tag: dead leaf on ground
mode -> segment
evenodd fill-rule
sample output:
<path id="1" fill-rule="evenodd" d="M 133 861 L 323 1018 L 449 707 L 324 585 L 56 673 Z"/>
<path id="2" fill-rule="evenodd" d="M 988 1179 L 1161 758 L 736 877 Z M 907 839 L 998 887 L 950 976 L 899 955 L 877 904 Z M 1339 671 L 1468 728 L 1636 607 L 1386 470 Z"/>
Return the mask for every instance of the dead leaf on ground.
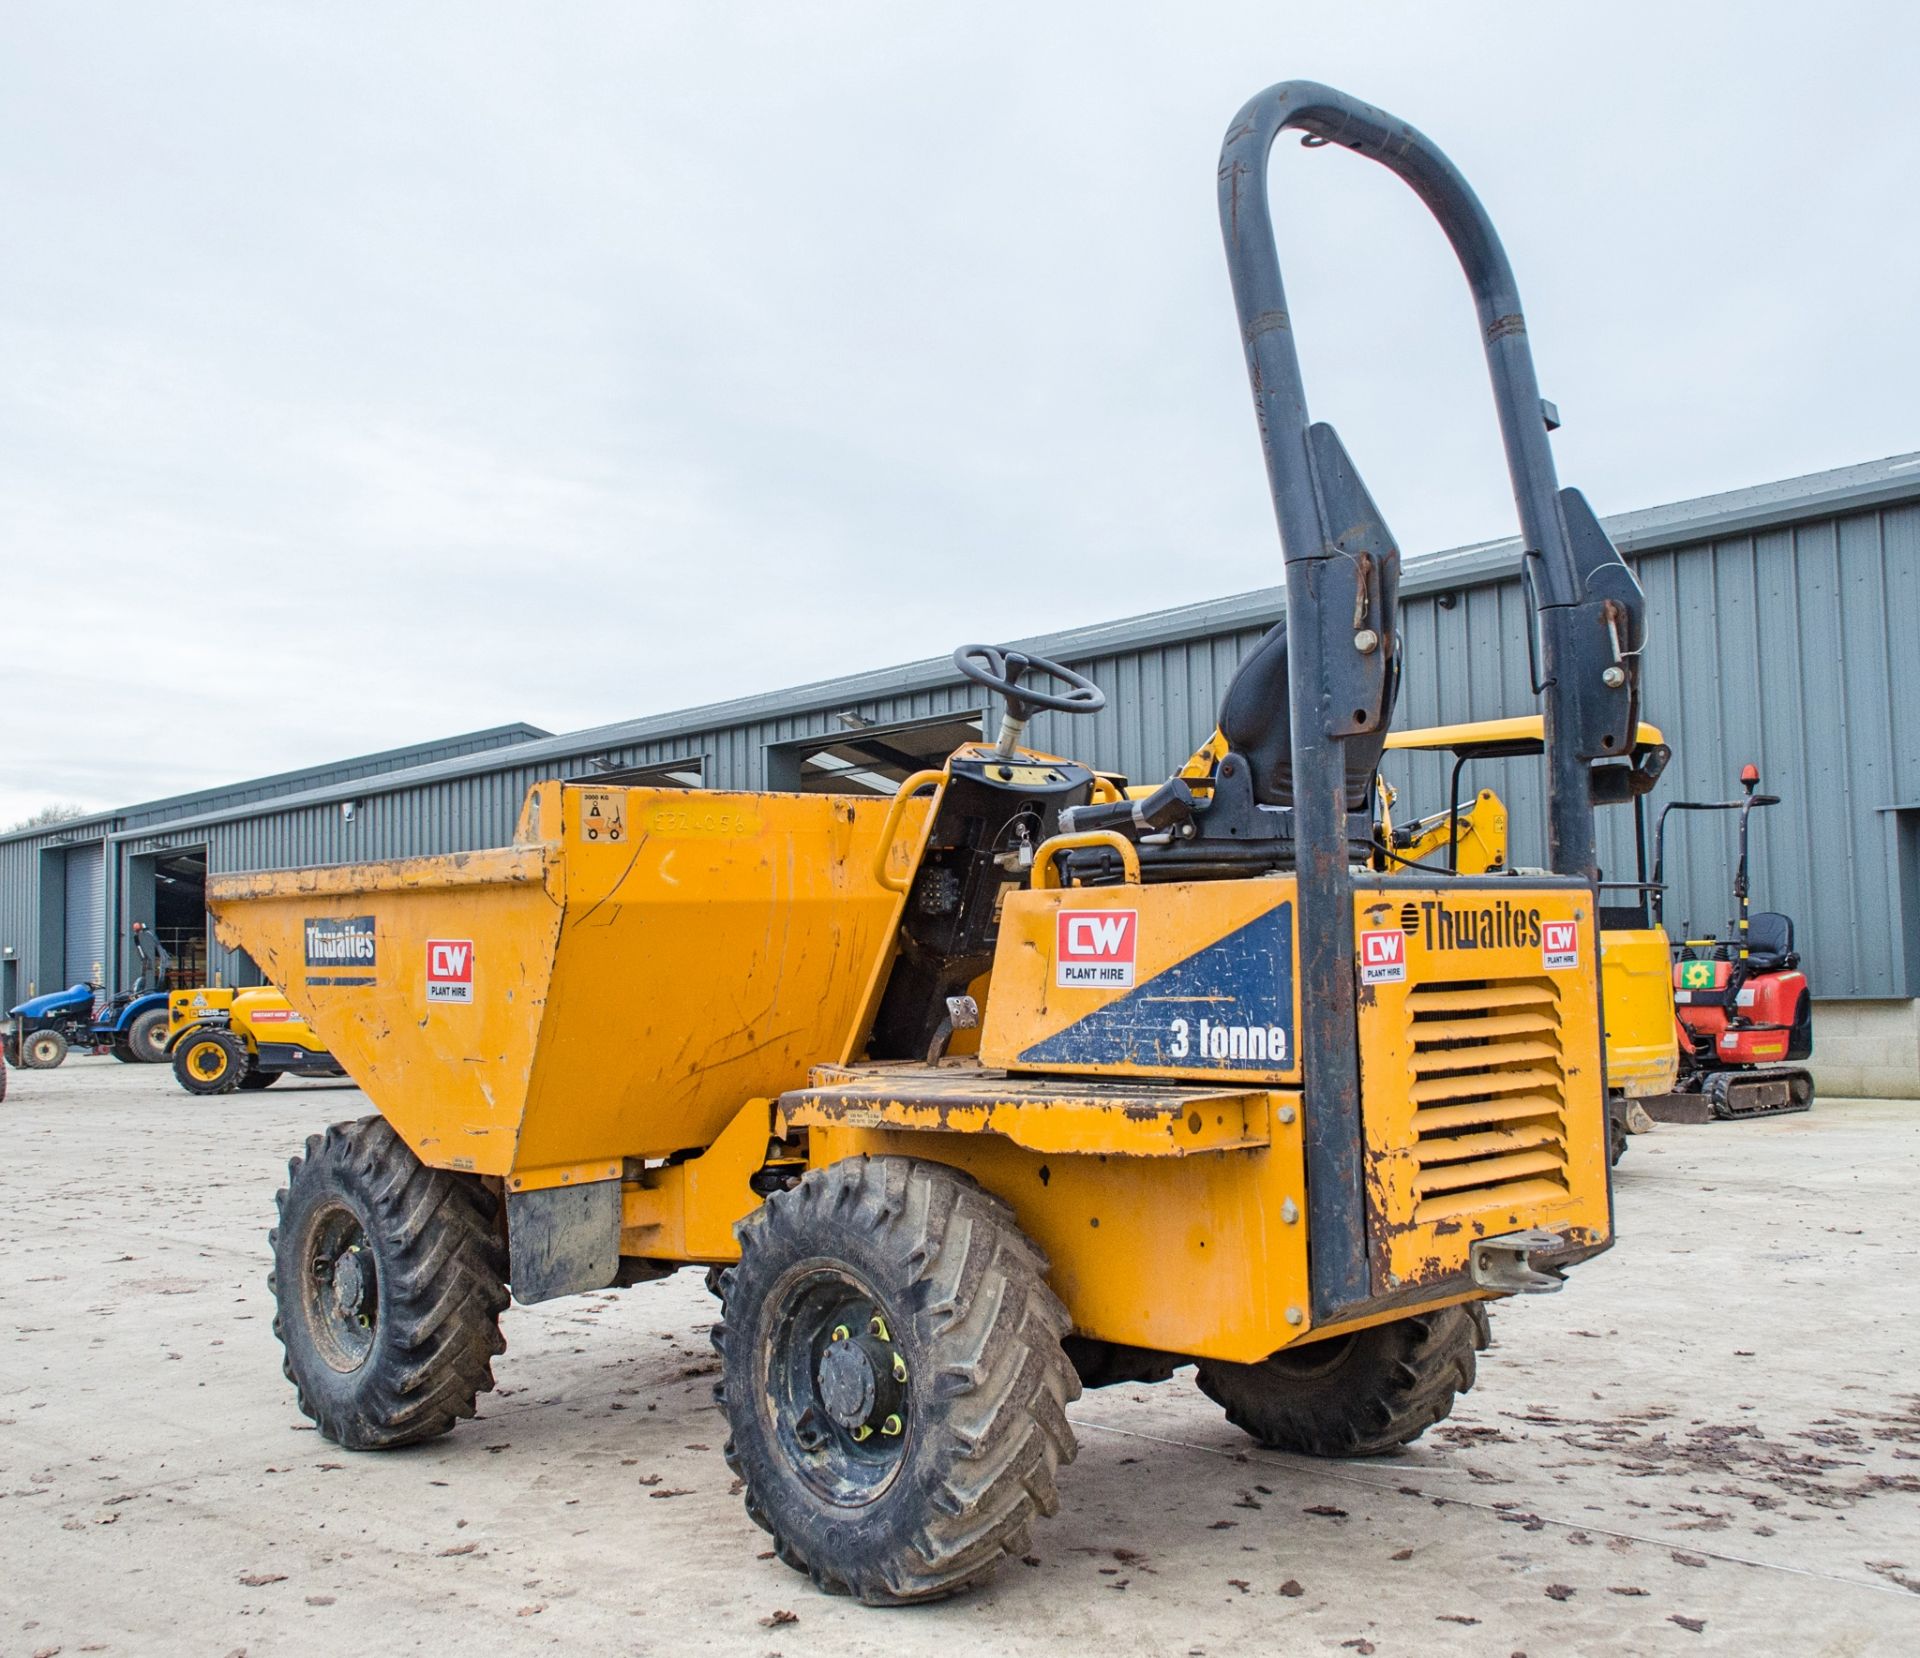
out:
<path id="1" fill-rule="evenodd" d="M 1296 1598 L 1303 1596 L 1305 1592 L 1303 1587 L 1297 1580 L 1289 1579 L 1282 1583 L 1279 1588 L 1279 1592 L 1283 1597 Z"/>
<path id="2" fill-rule="evenodd" d="M 1668 1621 L 1697 1634 L 1704 1631 L 1706 1619 L 1697 1619 L 1678 1614 L 1671 1614 Z"/>
<path id="3" fill-rule="evenodd" d="M 1576 1592 L 1573 1586 L 1557 1583 L 1546 1586 L 1545 1591 L 1547 1598 L 1560 1602 L 1568 1601 Z"/>
<path id="4" fill-rule="evenodd" d="M 758 1620 L 763 1627 L 775 1628 L 798 1623 L 798 1614 L 788 1609 L 776 1609 L 769 1615 Z"/>
<path id="5" fill-rule="evenodd" d="M 1317 1504 L 1306 1507 L 1303 1512 L 1309 1515 L 1331 1518 L 1348 1518 L 1348 1511 L 1333 1505 L 1323 1504 Z"/>
<path id="6" fill-rule="evenodd" d="M 247 1573 L 239 1576 L 238 1581 L 241 1585 L 251 1587 L 261 1587 L 286 1580 L 286 1574 L 270 1573 Z"/>
<path id="7" fill-rule="evenodd" d="M 1610 1586 L 1609 1592 L 1616 1595 L 1632 1597 L 1645 1597 L 1649 1592 L 1637 1586 Z"/>
<path id="8" fill-rule="evenodd" d="M 1250 1584 L 1248 1580 L 1234 1579 L 1228 1579 L 1229 1585 L 1236 1588 L 1242 1594 L 1248 1593 L 1250 1589 Z"/>
<path id="9" fill-rule="evenodd" d="M 455 1545 L 438 1551 L 441 1558 L 469 1555 L 475 1552 L 478 1544 L 471 1542 Z"/>

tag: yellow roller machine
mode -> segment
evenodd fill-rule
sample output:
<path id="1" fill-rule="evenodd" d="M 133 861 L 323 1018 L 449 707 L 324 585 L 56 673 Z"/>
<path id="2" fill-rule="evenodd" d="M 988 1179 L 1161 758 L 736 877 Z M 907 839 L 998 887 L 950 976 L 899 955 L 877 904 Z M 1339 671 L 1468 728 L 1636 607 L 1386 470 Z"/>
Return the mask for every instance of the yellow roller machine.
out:
<path id="1" fill-rule="evenodd" d="M 1653 912 L 1645 800 L 1665 769 L 1670 752 L 1658 728 L 1642 722 L 1627 760 L 1596 772 L 1602 804 L 1632 808 L 1633 879 L 1601 879 L 1599 886 L 1606 1068 L 1609 1088 L 1610 1160 L 1616 1162 L 1625 1148 L 1627 1101 L 1671 1093 L 1679 1064 L 1668 938 Z M 1509 864 L 1508 806 L 1490 785 L 1463 796 L 1462 782 L 1474 762 L 1540 757 L 1544 752 L 1543 721 L 1537 715 L 1390 732 L 1385 745 L 1389 751 L 1450 756 L 1447 807 L 1403 823 L 1383 813 L 1376 862 L 1397 867 L 1420 865 L 1471 875 L 1501 870 Z"/>
<path id="2" fill-rule="evenodd" d="M 1332 1456 L 1387 1451 L 1424 1431 L 1472 1380 L 1489 1300 L 1547 1288 L 1610 1241 L 1592 814 L 1595 769 L 1631 746 L 1643 612 L 1637 587 L 1578 493 L 1558 491 L 1513 278 L 1483 209 L 1441 154 L 1415 130 L 1324 86 L 1290 82 L 1252 100 L 1227 134 L 1220 213 L 1286 561 L 1289 619 L 1244 661 L 1221 710 L 1225 742 L 1210 764 L 1133 800 L 1084 764 L 1022 746 L 1034 712 L 1094 713 L 1106 699 L 1081 673 L 1010 649 L 963 647 L 958 671 L 1006 699 L 997 741 L 966 746 L 886 799 L 537 784 L 511 846 L 450 857 L 217 879 L 209 890 L 222 938 L 251 952 L 373 1100 L 381 1115 L 317 1133 L 291 1165 L 273 1243 L 277 1327 L 302 1408 L 342 1445 L 381 1448 L 444 1432 L 489 1385 L 506 1304 L 642 1281 L 691 1263 L 716 1268 L 727 1458 L 779 1557 L 823 1586 L 881 1604 L 949 1594 L 1023 1549 L 1075 1448 L 1067 1407 L 1084 1385 L 1159 1378 L 1188 1363 L 1230 1418 L 1268 1445 Z M 1435 211 L 1470 276 L 1525 533 L 1546 696 L 1551 871 L 1450 876 L 1369 869 L 1372 782 L 1406 659 L 1397 626 L 1398 552 L 1331 428 L 1308 423 L 1268 216 L 1267 153 L 1283 128 L 1358 151 L 1407 179 Z"/>

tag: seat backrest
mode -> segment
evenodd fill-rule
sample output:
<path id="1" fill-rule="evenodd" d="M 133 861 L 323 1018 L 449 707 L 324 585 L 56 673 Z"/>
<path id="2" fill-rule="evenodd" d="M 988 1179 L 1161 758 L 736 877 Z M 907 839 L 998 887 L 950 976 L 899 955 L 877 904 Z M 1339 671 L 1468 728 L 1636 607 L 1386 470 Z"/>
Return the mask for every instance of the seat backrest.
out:
<path id="1" fill-rule="evenodd" d="M 1793 925 L 1789 917 L 1779 912 L 1756 912 L 1749 916 L 1747 946 L 1750 969 L 1761 971 L 1774 971 L 1791 965 L 1795 959 Z"/>
<path id="2" fill-rule="evenodd" d="M 1293 803 L 1287 627 L 1284 619 L 1274 625 L 1237 668 L 1221 704 L 1219 727 L 1230 748 L 1248 761 L 1255 801 L 1265 806 L 1290 807 Z M 1390 663 L 1386 708 L 1376 730 L 1347 740 L 1345 751 L 1348 810 L 1366 810 L 1398 691 L 1398 654 Z"/>

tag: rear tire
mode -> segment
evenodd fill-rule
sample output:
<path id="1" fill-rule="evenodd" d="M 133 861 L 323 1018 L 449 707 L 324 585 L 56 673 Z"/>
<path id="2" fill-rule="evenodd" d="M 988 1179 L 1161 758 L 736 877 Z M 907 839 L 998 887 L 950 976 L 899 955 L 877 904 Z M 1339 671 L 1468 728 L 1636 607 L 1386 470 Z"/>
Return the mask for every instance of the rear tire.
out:
<path id="1" fill-rule="evenodd" d="M 385 1120 L 376 1116 L 330 1127 L 289 1163 L 288 1184 L 277 1196 L 279 1224 L 268 1236 L 275 1264 L 267 1282 L 277 1307 L 273 1326 L 300 1408 L 330 1440 L 352 1450 L 386 1449 L 434 1438 L 474 1414 L 479 1393 L 493 1390 L 492 1360 L 506 1348 L 499 1320 L 508 1303 L 506 1247 L 497 1230 L 497 1198 L 479 1179 L 425 1167 Z"/>
<path id="2" fill-rule="evenodd" d="M 228 1031 L 202 1030 L 183 1038 L 176 1046 L 172 1062 L 173 1073 L 182 1088 L 198 1097 L 230 1093 L 239 1086 L 250 1065 L 250 1058 L 242 1041 Z"/>
<path id="3" fill-rule="evenodd" d="M 167 1059 L 166 1038 L 169 1016 L 165 1008 L 156 1007 L 143 1012 L 130 1023 L 124 1040 L 133 1060 L 142 1063 L 162 1063 Z"/>
<path id="4" fill-rule="evenodd" d="M 273 1086 L 286 1073 L 280 1070 L 262 1070 L 256 1067 L 248 1070 L 239 1080 L 237 1086 L 240 1091 L 254 1092 Z"/>
<path id="5" fill-rule="evenodd" d="M 1009 1207 L 955 1170 L 908 1158 L 853 1158 L 810 1173 L 739 1225 L 742 1260 L 724 1276 L 723 1320 L 712 1331 L 725 1376 L 719 1394 L 730 1424 L 727 1463 L 743 1483 L 748 1514 L 772 1535 L 777 1556 L 825 1590 L 881 1606 L 941 1598 L 983 1579 L 1008 1555 L 1026 1552 L 1033 1517 L 1056 1511 L 1056 1472 L 1077 1449 L 1064 1409 L 1081 1389 L 1061 1344 L 1069 1318 L 1045 1281 L 1045 1257 L 1019 1230 Z"/>
<path id="6" fill-rule="evenodd" d="M 44 1029 L 27 1034 L 20 1042 L 20 1066 L 27 1069 L 53 1069 L 61 1065 L 69 1052 L 68 1040 L 59 1030 Z"/>
<path id="7" fill-rule="evenodd" d="M 1456 1396 L 1471 1389 L 1476 1375 L 1475 1351 L 1488 1343 L 1485 1309 L 1451 1306 L 1285 1350 L 1256 1365 L 1203 1361 L 1196 1376 L 1201 1390 L 1223 1408 L 1229 1421 L 1269 1448 L 1315 1457 L 1350 1458 L 1384 1454 L 1411 1442 L 1450 1413 Z"/>

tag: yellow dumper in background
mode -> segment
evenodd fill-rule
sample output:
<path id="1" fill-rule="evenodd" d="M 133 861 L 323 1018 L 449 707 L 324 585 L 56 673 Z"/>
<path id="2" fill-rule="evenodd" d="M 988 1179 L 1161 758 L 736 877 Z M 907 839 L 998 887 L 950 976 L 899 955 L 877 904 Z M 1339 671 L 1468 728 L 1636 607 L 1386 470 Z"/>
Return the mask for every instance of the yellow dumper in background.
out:
<path id="1" fill-rule="evenodd" d="M 1659 729 L 1643 722 L 1635 734 L 1630 770 L 1621 767 L 1630 797 L 1604 803 L 1633 808 L 1634 877 L 1599 882 L 1606 1064 L 1610 1099 L 1610 1159 L 1616 1163 L 1625 1148 L 1627 1101 L 1671 1093 L 1678 1075 L 1679 1047 L 1671 973 L 1671 943 L 1654 913 L 1644 800 L 1664 771 L 1670 752 Z M 1539 757 L 1544 753 L 1543 721 L 1535 715 L 1389 733 L 1385 747 L 1393 752 L 1446 754 L 1452 758 L 1448 806 L 1391 828 L 1389 849 L 1398 862 L 1479 873 L 1505 868 L 1509 860 L 1508 807 L 1493 788 L 1481 787 L 1463 802 L 1460 782 L 1472 762 Z"/>
<path id="2" fill-rule="evenodd" d="M 1229 131 L 1220 173 L 1222 222 L 1287 563 L 1289 617 L 1242 662 L 1222 708 L 1218 749 L 1140 800 L 1084 765 L 1021 746 L 1033 713 L 1096 714 L 1106 697 L 1078 671 L 1009 649 L 963 647 L 959 673 L 1006 699 L 998 741 L 968 745 L 888 799 L 536 785 L 510 847 L 445 857 L 215 879 L 208 891 L 223 942 L 251 952 L 380 1110 L 311 1137 L 280 1195 L 272 1280 L 288 1374 L 323 1433 L 354 1449 L 405 1444 L 447 1430 L 489 1386 L 505 1305 L 717 1266 L 726 1456 L 779 1557 L 824 1587 L 883 1604 L 950 1594 L 1022 1550 L 1075 1446 L 1066 1408 L 1084 1385 L 1159 1380 L 1186 1364 L 1230 1419 L 1267 1444 L 1310 1455 L 1372 1455 L 1419 1436 L 1473 1380 L 1491 1299 L 1546 1289 L 1611 1241 L 1591 811 L 1631 747 L 1644 619 L 1638 588 L 1580 496 L 1556 487 L 1514 283 L 1484 210 L 1422 135 L 1341 93 L 1300 81 L 1253 99 Z M 1474 293 L 1530 555 L 1547 697 L 1548 872 L 1369 871 L 1373 782 L 1405 659 L 1397 618 L 1398 551 L 1332 429 L 1307 422 L 1267 210 L 1267 153 L 1283 128 L 1351 147 L 1415 183 L 1460 252 Z"/>

